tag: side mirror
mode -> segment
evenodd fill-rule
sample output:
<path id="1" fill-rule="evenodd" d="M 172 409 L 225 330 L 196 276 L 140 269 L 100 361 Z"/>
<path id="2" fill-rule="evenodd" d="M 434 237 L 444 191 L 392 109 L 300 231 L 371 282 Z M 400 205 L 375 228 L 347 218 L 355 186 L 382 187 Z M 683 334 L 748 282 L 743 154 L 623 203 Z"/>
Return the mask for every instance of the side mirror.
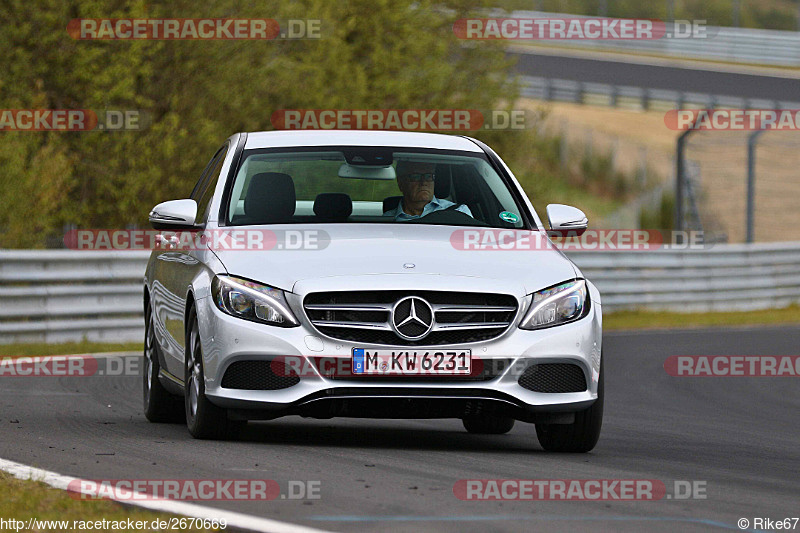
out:
<path id="1" fill-rule="evenodd" d="M 153 228 L 161 230 L 178 229 L 188 229 L 194 227 L 198 207 L 196 201 L 191 199 L 182 199 L 164 202 L 157 205 L 152 209 L 149 215 L 149 220 Z"/>
<path id="2" fill-rule="evenodd" d="M 580 210 L 571 206 L 559 204 L 549 204 L 546 209 L 551 229 L 553 232 L 563 236 L 568 234 L 573 235 L 580 235 L 584 233 L 588 226 L 588 220 L 585 214 Z"/>

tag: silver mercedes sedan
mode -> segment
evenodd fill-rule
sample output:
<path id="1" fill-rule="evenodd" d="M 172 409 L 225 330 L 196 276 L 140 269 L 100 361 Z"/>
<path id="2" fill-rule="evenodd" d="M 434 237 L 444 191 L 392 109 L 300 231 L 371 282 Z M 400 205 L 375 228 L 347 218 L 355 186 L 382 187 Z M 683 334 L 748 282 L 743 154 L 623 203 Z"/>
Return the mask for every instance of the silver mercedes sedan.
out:
<path id="1" fill-rule="evenodd" d="M 597 289 L 551 241 L 547 231 L 583 233 L 588 222 L 581 210 L 556 203 L 547 207 L 550 230 L 546 229 L 511 171 L 490 147 L 469 137 L 421 133 L 360 131 L 280 131 L 233 134 L 213 155 L 188 198 L 164 202 L 151 209 L 150 220 L 159 236 L 144 278 L 145 340 L 144 413 L 151 422 L 185 421 L 194 438 L 233 438 L 248 420 L 269 420 L 284 416 L 426 419 L 458 418 L 470 433 L 497 434 L 509 432 L 517 421 L 534 423 L 540 445 L 550 451 L 587 452 L 598 442 L 603 413 L 602 330 L 601 300 Z"/>

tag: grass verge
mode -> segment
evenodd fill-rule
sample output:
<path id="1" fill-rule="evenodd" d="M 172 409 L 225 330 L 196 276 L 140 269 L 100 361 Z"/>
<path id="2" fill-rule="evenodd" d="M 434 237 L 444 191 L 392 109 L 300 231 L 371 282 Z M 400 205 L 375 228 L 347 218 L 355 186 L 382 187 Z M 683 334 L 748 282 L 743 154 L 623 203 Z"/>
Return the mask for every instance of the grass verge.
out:
<path id="1" fill-rule="evenodd" d="M 800 325 L 800 306 L 795 305 L 786 308 L 751 311 L 696 313 L 652 312 L 638 311 L 626 311 L 604 314 L 603 319 L 603 330 L 673 329 L 711 327 L 765 325 L 796 324 Z"/>
<path id="2" fill-rule="evenodd" d="M 81 525 L 74 522 L 102 521 L 115 522 L 139 521 L 145 522 L 148 527 L 141 529 L 122 527 L 113 531 L 129 531 L 133 532 L 165 530 L 168 528 L 152 528 L 154 520 L 170 520 L 174 515 L 153 512 L 119 504 L 108 500 L 76 500 L 65 491 L 52 488 L 41 482 L 17 479 L 8 474 L 0 472 L 0 516 L 7 520 L 26 521 L 31 518 L 50 521 L 65 521 L 69 524 L 52 524 L 49 528 L 45 523 L 30 529 L 32 531 L 82 531 Z M 219 531 L 216 529 L 185 528 L 181 531 Z M 25 523 L 20 530 L 27 530 L 29 524 Z"/>
<path id="3" fill-rule="evenodd" d="M 4 345 L 0 345 L 0 357 L 36 356 L 55 355 L 62 355 L 130 351 L 143 351 L 143 346 L 141 342 L 121 343 L 100 343 L 83 341 L 81 342 L 74 342 L 54 344 L 40 343 L 25 343 Z"/>

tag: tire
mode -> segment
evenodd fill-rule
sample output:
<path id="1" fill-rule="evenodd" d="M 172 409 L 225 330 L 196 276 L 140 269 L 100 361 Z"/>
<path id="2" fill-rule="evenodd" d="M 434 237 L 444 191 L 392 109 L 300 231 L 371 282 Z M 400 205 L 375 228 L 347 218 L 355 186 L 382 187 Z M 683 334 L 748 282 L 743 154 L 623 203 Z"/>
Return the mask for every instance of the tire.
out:
<path id="1" fill-rule="evenodd" d="M 486 416 L 482 417 L 476 417 L 464 418 L 462 421 L 465 428 L 469 433 L 478 434 L 489 434 L 496 435 L 508 433 L 515 426 L 515 419 L 507 417 L 491 417 Z"/>
<path id="2" fill-rule="evenodd" d="M 205 395 L 205 387 L 202 351 L 196 313 L 193 308 L 189 314 L 187 322 L 185 373 L 184 379 L 185 387 L 184 403 L 185 409 L 185 418 L 189 432 L 194 438 L 201 439 L 223 440 L 237 437 L 240 430 L 247 422 L 229 420 L 225 409 L 219 407 L 210 402 Z"/>
<path id="3" fill-rule="evenodd" d="M 143 408 L 145 416 L 152 423 L 184 423 L 184 411 L 182 399 L 169 393 L 163 386 L 159 380 L 160 364 L 158 354 L 158 348 L 155 336 L 155 324 L 151 306 L 148 304 L 145 314 L 145 328 L 144 349 L 145 367 L 143 377 Z"/>
<path id="4" fill-rule="evenodd" d="M 604 392 L 604 374 L 601 369 L 598 385 L 598 395 L 596 401 L 586 410 L 576 413 L 574 422 L 570 424 L 536 424 L 536 431 L 539 442 L 545 450 L 553 452 L 561 452 L 584 453 L 593 449 L 598 442 L 601 430 L 603 414 Z"/>

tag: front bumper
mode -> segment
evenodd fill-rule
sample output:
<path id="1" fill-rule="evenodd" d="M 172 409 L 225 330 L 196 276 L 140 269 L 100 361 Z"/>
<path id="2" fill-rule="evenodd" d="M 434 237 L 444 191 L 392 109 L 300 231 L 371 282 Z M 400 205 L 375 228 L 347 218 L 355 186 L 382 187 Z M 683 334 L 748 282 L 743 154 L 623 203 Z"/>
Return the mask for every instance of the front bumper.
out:
<path id="1" fill-rule="evenodd" d="M 551 417 L 556 421 L 570 421 L 563 416 L 589 407 L 597 397 L 602 335 L 601 306 L 593 301 L 586 317 L 572 323 L 535 331 L 520 330 L 517 325 L 524 312 L 519 313 L 516 320 L 502 336 L 485 342 L 431 347 L 436 350 L 470 349 L 473 357 L 487 360 L 504 359 L 513 361 L 504 372 L 492 379 L 483 381 L 425 381 L 426 377 L 394 379 L 384 382 L 356 378 L 349 379 L 324 377 L 319 371 L 304 373 L 297 385 L 277 390 L 248 390 L 224 388 L 221 384 L 225 371 L 233 362 L 258 360 L 267 361 L 288 356 L 304 358 L 321 357 L 351 359 L 353 348 L 386 349 L 391 347 L 337 340 L 321 335 L 300 316 L 301 326 L 293 328 L 279 328 L 246 321 L 225 314 L 218 310 L 209 297 L 196 301 L 203 349 L 207 396 L 214 404 L 227 409 L 237 418 L 264 419 L 293 414 L 323 418 L 334 416 L 360 416 L 380 418 L 426 418 L 463 417 L 471 414 L 490 412 L 528 421 L 536 421 Z M 584 392 L 544 393 L 527 390 L 518 383 L 521 371 L 533 363 L 572 363 L 583 369 L 588 385 Z"/>

